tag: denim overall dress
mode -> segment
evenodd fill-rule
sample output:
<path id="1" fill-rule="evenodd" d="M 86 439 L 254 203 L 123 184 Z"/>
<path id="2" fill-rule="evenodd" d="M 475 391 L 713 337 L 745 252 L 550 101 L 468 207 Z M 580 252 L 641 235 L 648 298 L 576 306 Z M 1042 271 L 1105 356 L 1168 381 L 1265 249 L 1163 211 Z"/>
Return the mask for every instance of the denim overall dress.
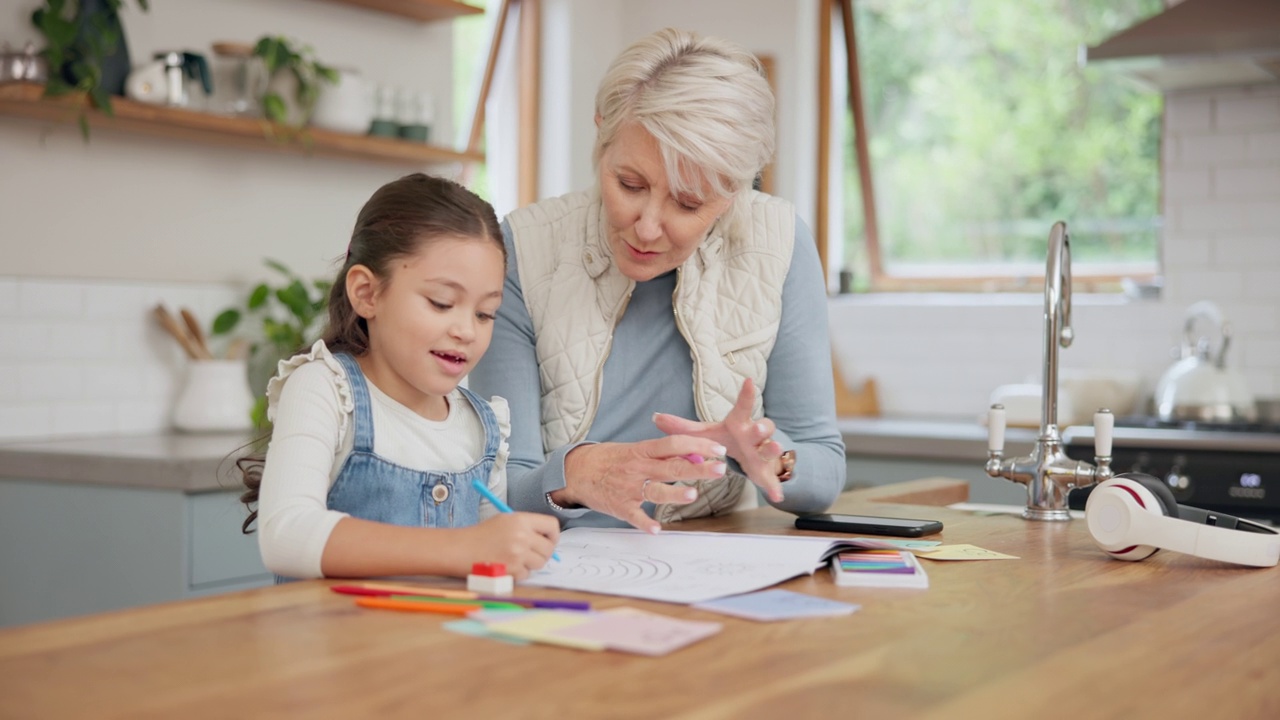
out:
<path id="1" fill-rule="evenodd" d="M 489 404 L 464 387 L 458 388 L 479 415 L 485 434 L 484 455 L 468 468 L 458 471 L 421 471 L 403 467 L 374 453 L 374 432 L 369 391 L 362 371 L 355 359 L 347 353 L 336 353 L 334 357 L 344 366 L 354 401 L 353 421 L 354 445 L 327 495 L 327 507 L 361 519 L 403 526 L 449 528 L 470 526 L 478 523 L 481 497 L 471 483 L 474 478 L 487 485 L 495 464 L 501 437 L 496 417 Z M 289 580 L 277 577 L 277 582 Z"/>

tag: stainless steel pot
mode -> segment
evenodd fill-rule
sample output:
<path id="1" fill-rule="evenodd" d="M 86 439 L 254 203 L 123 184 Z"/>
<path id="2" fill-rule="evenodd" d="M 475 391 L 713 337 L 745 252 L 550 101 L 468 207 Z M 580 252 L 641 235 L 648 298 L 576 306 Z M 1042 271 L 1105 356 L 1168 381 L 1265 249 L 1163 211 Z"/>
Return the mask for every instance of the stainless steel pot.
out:
<path id="1" fill-rule="evenodd" d="M 1192 421 L 1225 423 L 1254 422 L 1257 416 L 1255 402 L 1240 372 L 1226 368 L 1225 359 L 1231 336 L 1230 324 L 1225 321 L 1219 308 L 1213 302 L 1201 301 L 1188 308 L 1184 325 L 1184 337 L 1179 360 L 1165 372 L 1157 383 L 1154 399 L 1157 415 L 1163 422 Z M 1209 335 L 1196 335 L 1202 320 L 1208 323 Z"/>
<path id="2" fill-rule="evenodd" d="M 20 81 L 42 83 L 47 80 L 47 63 L 44 57 L 36 53 L 33 43 L 28 42 L 22 52 L 11 50 L 6 43 L 0 53 L 0 83 L 15 82 Z"/>

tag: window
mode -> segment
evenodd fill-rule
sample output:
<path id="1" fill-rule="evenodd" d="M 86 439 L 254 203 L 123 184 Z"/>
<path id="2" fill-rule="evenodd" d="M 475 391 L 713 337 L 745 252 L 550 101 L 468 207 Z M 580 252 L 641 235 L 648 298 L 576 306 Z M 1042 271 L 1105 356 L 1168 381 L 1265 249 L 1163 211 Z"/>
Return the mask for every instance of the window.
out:
<path id="1" fill-rule="evenodd" d="M 1150 279 L 1158 271 L 1160 144 L 1163 104 L 1159 91 L 1144 89 L 1110 68 L 1077 64 L 1079 47 L 1095 43 L 1163 9 L 1159 0 L 833 0 L 831 102 L 841 118 L 830 138 L 843 152 L 843 172 L 831 173 L 828 217 L 830 269 L 852 269 L 855 289 L 1015 289 L 1043 278 L 1048 231 L 1055 220 L 1066 220 L 1072 240 L 1073 273 L 1081 289 L 1115 284 L 1120 278 Z M 854 113 L 860 110 L 865 125 L 869 187 L 861 186 Z M 861 86 L 861 103 L 848 103 L 847 88 Z M 846 56 L 846 35 L 851 29 L 856 56 Z M 872 202 L 872 213 L 864 213 L 864 192 Z"/>

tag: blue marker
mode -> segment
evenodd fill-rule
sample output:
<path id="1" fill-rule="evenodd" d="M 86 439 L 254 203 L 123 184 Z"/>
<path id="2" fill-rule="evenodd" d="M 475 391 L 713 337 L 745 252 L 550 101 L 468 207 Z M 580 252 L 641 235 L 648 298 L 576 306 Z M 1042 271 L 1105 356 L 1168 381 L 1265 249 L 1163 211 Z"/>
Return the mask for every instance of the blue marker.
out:
<path id="1" fill-rule="evenodd" d="M 477 478 L 473 478 L 472 483 L 474 488 L 500 512 L 505 513 L 511 513 L 515 511 L 499 498 L 482 482 Z M 552 559 L 558 562 L 561 558 L 554 550 L 552 554 Z"/>

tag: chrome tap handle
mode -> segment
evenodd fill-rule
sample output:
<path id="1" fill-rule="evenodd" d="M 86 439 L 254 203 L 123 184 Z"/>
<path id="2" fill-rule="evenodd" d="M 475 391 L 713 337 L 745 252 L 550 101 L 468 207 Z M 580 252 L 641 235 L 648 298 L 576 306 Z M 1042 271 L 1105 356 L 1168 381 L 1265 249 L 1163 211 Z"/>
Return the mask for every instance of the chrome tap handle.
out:
<path id="1" fill-rule="evenodd" d="M 1095 482 L 1102 482 L 1113 477 L 1113 471 L 1110 466 L 1112 458 L 1113 433 L 1115 420 L 1113 413 L 1109 409 L 1101 408 L 1093 415 L 1095 450 L 1095 463 L 1094 476 Z"/>
<path id="2" fill-rule="evenodd" d="M 988 412 L 988 449 L 991 456 L 999 458 L 1003 453 L 1006 424 L 1006 410 L 1002 404 L 993 404 Z"/>

